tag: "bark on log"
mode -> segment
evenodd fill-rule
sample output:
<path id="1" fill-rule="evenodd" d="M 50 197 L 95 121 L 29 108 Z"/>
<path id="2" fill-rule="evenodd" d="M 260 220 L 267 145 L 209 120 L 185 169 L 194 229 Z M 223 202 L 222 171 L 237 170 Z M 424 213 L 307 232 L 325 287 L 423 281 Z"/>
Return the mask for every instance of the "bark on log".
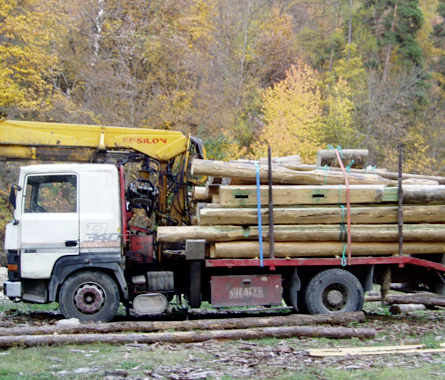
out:
<path id="1" fill-rule="evenodd" d="M 404 204 L 445 204 L 445 186 L 426 186 L 410 185 L 402 186 L 403 190 L 403 200 Z"/>
<path id="2" fill-rule="evenodd" d="M 275 224 L 337 224 L 344 221 L 344 216 L 340 207 L 316 207 L 274 208 L 274 218 Z M 258 216 L 257 209 L 251 208 L 204 208 L 200 210 L 198 217 L 200 225 L 258 225 Z M 397 223 L 397 219 L 398 208 L 393 206 L 351 207 L 351 224 L 388 224 Z M 444 223 L 445 205 L 433 205 L 427 206 L 413 205 L 403 207 L 404 223 Z M 261 210 L 263 224 L 267 225 L 269 212 L 268 207 Z"/>
<path id="3" fill-rule="evenodd" d="M 14 346 L 29 347 L 41 345 L 86 344 L 98 343 L 98 342 L 110 344 L 126 344 L 136 342 L 150 344 L 158 342 L 179 343 L 185 343 L 202 342 L 215 339 L 234 340 L 260 339 L 270 337 L 278 338 L 305 337 L 323 337 L 333 339 L 343 339 L 356 337 L 362 339 L 373 339 L 376 335 L 376 330 L 367 328 L 293 326 L 291 327 L 272 327 L 252 329 L 178 332 L 115 334 L 40 335 L 10 336 L 0 337 L 0 347 L 5 348 Z"/>
<path id="4" fill-rule="evenodd" d="M 160 226 L 157 230 L 157 238 L 158 242 L 174 243 L 184 242 L 188 239 L 204 239 L 208 242 L 224 242 L 242 240 L 258 240 L 259 236 L 259 229 L 256 225 L 248 227 L 228 225 L 220 225 L 216 226 Z M 340 225 L 276 225 L 274 228 L 275 241 L 282 242 L 337 241 L 340 239 L 341 231 Z M 368 242 L 377 240 L 381 242 L 398 242 L 398 225 L 352 225 L 351 230 L 351 234 L 352 242 Z M 445 241 L 445 225 L 437 224 L 428 224 L 410 225 L 408 224 L 404 226 L 403 235 L 404 242 L 418 242 Z M 262 230 L 263 240 L 268 242 L 269 238 L 269 230 L 267 226 L 263 226 Z"/>
<path id="5" fill-rule="evenodd" d="M 445 297 L 435 297 L 418 295 L 402 296 L 388 295 L 386 299 L 386 305 L 403 304 L 422 304 L 426 306 L 438 306 L 445 307 Z"/>
<path id="6" fill-rule="evenodd" d="M 398 172 L 388 172 L 387 169 L 356 169 L 352 168 L 350 171 L 351 173 L 362 174 L 373 174 L 389 179 L 394 180 L 398 179 Z M 423 175 L 407 173 L 402 173 L 402 180 L 412 179 L 416 179 L 437 181 L 440 184 L 445 184 L 445 177 L 443 176 Z M 314 165 L 297 165 L 299 166 L 284 164 L 282 166 L 289 169 L 299 171 L 312 171 L 321 168 Z M 341 168 L 334 167 L 330 167 L 328 171 L 341 171 Z"/>
<path id="7" fill-rule="evenodd" d="M 367 160 L 369 152 L 368 150 L 358 149 L 353 150 L 349 149 L 346 149 L 342 151 L 343 162 L 345 167 L 349 165 L 353 161 L 351 168 L 357 168 L 361 169 L 367 167 Z M 316 158 L 316 167 L 324 167 L 326 164 L 330 167 L 340 167 L 340 163 L 338 161 L 335 150 L 318 150 Z"/>
<path id="8" fill-rule="evenodd" d="M 309 172 L 300 172 L 277 166 L 273 166 L 272 177 L 274 184 L 318 185 L 337 185 L 346 183 L 343 174 L 344 173 L 321 170 L 316 170 Z M 232 163 L 217 161 L 194 159 L 192 163 L 191 174 L 218 177 L 224 177 L 246 179 L 256 179 L 256 168 L 250 164 Z M 383 184 L 396 186 L 396 182 L 374 175 L 356 174 L 348 173 L 349 185 L 362 184 Z M 260 178 L 264 180 L 268 179 L 268 165 L 259 165 Z"/>
<path id="9" fill-rule="evenodd" d="M 422 304 L 397 304 L 390 306 L 389 311 L 392 314 L 400 314 L 409 312 L 414 311 L 426 310 L 426 306 Z"/>
<path id="10" fill-rule="evenodd" d="M 276 242 L 275 247 L 275 256 L 279 258 L 320 257 L 341 257 L 344 250 L 343 242 Z M 213 243 L 210 252 L 210 257 L 216 259 L 222 258 L 233 259 L 242 259 L 257 258 L 259 255 L 259 243 L 252 241 L 238 241 L 236 242 L 221 242 Z M 399 243 L 390 243 L 372 242 L 370 243 L 355 243 L 351 245 L 352 256 L 384 256 L 397 255 L 399 251 Z M 433 254 L 437 253 L 444 254 L 445 243 L 429 242 L 417 243 L 411 242 L 404 244 L 404 252 L 406 255 L 411 254 Z M 263 243 L 263 251 L 264 257 L 269 257 L 269 244 Z"/>
<path id="11" fill-rule="evenodd" d="M 322 324 L 339 325 L 347 325 L 353 322 L 365 322 L 365 317 L 364 312 L 356 312 L 322 315 L 305 315 L 293 314 L 289 316 L 233 318 L 224 319 L 196 320 L 165 322 L 156 321 L 152 322 L 131 322 L 91 323 L 74 326 L 47 326 L 4 328 L 0 328 L 0 336 L 37 335 L 62 334 L 112 333 L 129 332 L 141 332 L 145 333 L 169 330 L 183 331 L 202 330 L 241 329 L 267 327 L 293 326 Z"/>

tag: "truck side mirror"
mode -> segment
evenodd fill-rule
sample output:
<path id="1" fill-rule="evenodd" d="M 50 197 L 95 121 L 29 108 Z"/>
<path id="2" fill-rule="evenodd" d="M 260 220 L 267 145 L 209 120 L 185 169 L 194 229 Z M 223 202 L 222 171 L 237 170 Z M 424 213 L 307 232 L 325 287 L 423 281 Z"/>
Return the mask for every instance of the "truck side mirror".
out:
<path id="1" fill-rule="evenodd" d="M 19 186 L 17 185 L 11 185 L 11 188 L 9 197 L 9 201 L 11 205 L 15 210 L 16 208 L 16 196 L 15 187 L 19 191 L 23 189 Z"/>
<path id="2" fill-rule="evenodd" d="M 13 208 L 16 209 L 16 195 L 14 187 L 14 185 L 12 185 L 11 188 L 9 197 L 9 201 Z"/>

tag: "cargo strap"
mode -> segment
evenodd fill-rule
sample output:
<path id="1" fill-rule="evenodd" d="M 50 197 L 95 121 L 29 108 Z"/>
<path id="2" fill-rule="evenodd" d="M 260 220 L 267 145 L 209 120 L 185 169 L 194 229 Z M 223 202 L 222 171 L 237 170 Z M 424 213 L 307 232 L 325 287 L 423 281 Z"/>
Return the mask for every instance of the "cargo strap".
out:
<path id="1" fill-rule="evenodd" d="M 257 202 L 258 218 L 259 240 L 259 249 L 260 263 L 260 267 L 264 266 L 263 258 L 264 260 L 263 247 L 262 226 L 261 204 L 261 197 L 260 186 L 261 184 L 260 179 L 260 175 L 259 166 L 257 162 L 254 162 L 256 170 L 256 174 L 257 196 Z"/>
<path id="2" fill-rule="evenodd" d="M 351 265 L 352 254 L 351 249 L 351 224 L 350 201 L 350 189 L 348 177 L 347 172 L 343 164 L 342 158 L 340 152 L 339 148 L 335 149 L 335 153 L 339 162 L 341 168 L 345 179 L 346 191 L 346 195 L 347 205 L 346 209 L 347 213 L 347 240 L 348 260 L 348 264 Z M 344 263 L 342 259 L 342 261 L 342 266 Z"/>

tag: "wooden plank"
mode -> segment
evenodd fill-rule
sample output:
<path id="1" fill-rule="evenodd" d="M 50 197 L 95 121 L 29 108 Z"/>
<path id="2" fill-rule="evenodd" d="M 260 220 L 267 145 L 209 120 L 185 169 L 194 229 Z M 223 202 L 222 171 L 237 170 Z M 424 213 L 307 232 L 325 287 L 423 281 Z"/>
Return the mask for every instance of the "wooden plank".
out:
<path id="1" fill-rule="evenodd" d="M 218 242 L 244 240 L 258 240 L 259 236 L 259 227 L 253 226 L 217 225 L 219 226 L 159 226 L 157 230 L 157 241 L 172 243 L 184 242 L 188 239 L 204 239 L 208 242 Z M 340 225 L 276 225 L 274 230 L 275 234 L 275 241 L 287 242 L 324 241 L 339 241 L 341 234 L 341 229 Z M 394 224 L 392 225 L 353 225 L 351 229 L 351 237 L 353 242 L 367 242 L 377 240 L 381 242 L 398 242 L 398 226 Z M 405 242 L 412 241 L 416 242 L 425 241 L 445 241 L 445 225 L 439 224 L 421 224 L 409 225 L 404 225 L 403 237 Z M 269 231 L 268 226 L 263 226 L 262 230 L 264 242 L 269 240 Z"/>
<path id="2" fill-rule="evenodd" d="M 309 186 L 275 185 L 273 188 L 273 202 L 275 206 L 293 205 L 305 204 L 309 205 L 346 203 L 346 185 Z M 220 202 L 222 207 L 253 206 L 257 205 L 257 186 L 220 186 Z M 352 185 L 350 188 L 350 203 L 378 203 L 382 201 L 385 185 Z M 268 186 L 260 186 L 261 204 L 268 205 L 269 199 L 269 195 Z"/>
<path id="3" fill-rule="evenodd" d="M 309 207 L 300 206 L 296 207 L 278 207 L 274 209 L 274 214 L 275 224 L 286 224 L 290 225 L 303 224 L 336 224 L 344 222 L 345 218 L 342 210 L 339 206 Z M 257 208 L 221 208 L 217 207 L 213 208 L 208 207 L 200 209 L 198 217 L 200 225 L 257 225 L 258 221 Z M 391 206 L 357 207 L 351 207 L 351 224 L 388 224 L 397 223 L 397 206 Z M 413 223 L 417 224 L 424 223 L 445 223 L 445 205 L 429 205 L 425 206 L 417 205 L 403 206 L 404 218 L 404 222 L 408 224 Z M 261 211 L 263 224 L 267 225 L 269 212 L 268 208 L 262 208 Z"/>
<path id="4" fill-rule="evenodd" d="M 367 355 L 380 355 L 393 354 L 416 353 L 423 354 L 421 353 L 445 352 L 445 346 L 443 343 L 439 345 L 442 348 L 427 349 L 425 345 L 414 345 L 392 346 L 359 347 L 349 347 L 326 349 L 312 349 L 308 351 L 309 355 L 317 357 L 336 356 L 344 356 Z"/>
<path id="5" fill-rule="evenodd" d="M 344 250 L 344 243 L 336 242 L 276 242 L 274 246 L 276 258 L 319 257 L 341 257 Z M 211 258 L 236 258 L 241 259 L 258 258 L 259 254 L 259 243 L 256 241 L 237 241 L 233 242 L 220 242 L 214 243 L 214 248 L 211 252 Z M 351 245 L 352 256 L 386 256 L 397 255 L 399 251 L 399 246 L 397 242 L 359 242 Z M 445 242 L 424 242 L 420 243 L 414 242 L 408 242 L 404 244 L 404 251 L 405 255 L 416 254 L 433 254 L 438 253 L 443 254 L 445 247 Z M 263 248 L 264 258 L 269 257 L 269 244 L 263 242 Z"/>

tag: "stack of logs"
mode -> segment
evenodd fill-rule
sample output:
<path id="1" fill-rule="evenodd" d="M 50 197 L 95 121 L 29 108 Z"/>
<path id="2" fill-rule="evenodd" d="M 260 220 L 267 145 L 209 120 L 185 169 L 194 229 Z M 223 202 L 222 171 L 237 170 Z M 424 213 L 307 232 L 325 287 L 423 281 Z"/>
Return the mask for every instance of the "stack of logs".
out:
<path id="1" fill-rule="evenodd" d="M 341 257 L 345 249 L 345 227 L 347 220 L 347 189 L 344 175 L 335 159 L 334 151 L 319 151 L 316 165 L 301 165 L 298 156 L 274 159 L 272 166 L 272 181 L 274 233 L 274 249 L 276 258 L 326 257 Z M 259 237 L 256 176 L 259 175 L 261 183 L 260 189 L 263 248 L 265 258 L 269 257 L 269 207 L 268 164 L 261 161 L 256 165 L 250 161 L 224 162 L 195 159 L 192 165 L 192 174 L 210 177 L 205 187 L 196 187 L 193 197 L 198 203 L 194 226 L 159 227 L 157 237 L 159 242 L 178 243 L 190 239 L 204 239 L 209 243 L 208 258 L 259 258 Z M 398 203 L 398 174 L 380 170 L 354 169 L 355 165 L 361 168 L 366 160 L 366 151 L 343 151 L 345 165 L 354 158 L 354 164 L 347 175 L 349 180 L 352 256 L 386 256 L 399 254 Z M 404 255 L 419 254 L 443 254 L 445 246 L 445 185 L 445 177 L 437 177 L 403 174 L 403 251 Z M 230 179 L 216 182 L 216 178 Z"/>

